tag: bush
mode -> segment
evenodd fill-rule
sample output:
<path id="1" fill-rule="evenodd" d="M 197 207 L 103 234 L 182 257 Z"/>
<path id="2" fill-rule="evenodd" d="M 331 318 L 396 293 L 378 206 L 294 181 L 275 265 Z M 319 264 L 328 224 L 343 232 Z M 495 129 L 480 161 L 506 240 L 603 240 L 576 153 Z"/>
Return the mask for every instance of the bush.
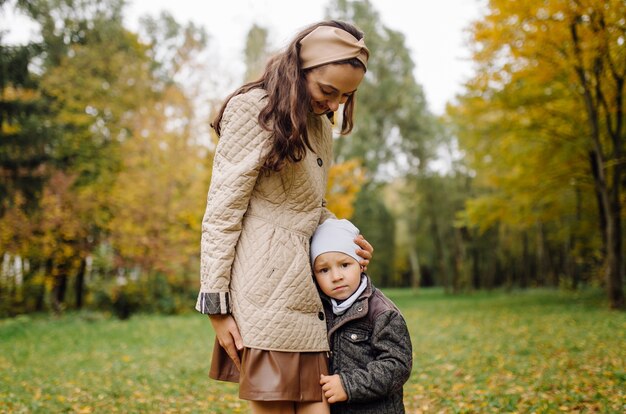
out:
<path id="1" fill-rule="evenodd" d="M 89 308 L 96 310 L 111 312 L 121 319 L 127 319 L 136 312 L 156 313 L 169 315 L 190 312 L 193 308 L 197 291 L 197 287 L 184 277 L 174 277 L 159 273 L 150 275 L 144 274 L 131 278 L 123 276 L 107 279 L 101 279 L 90 284 L 88 299 Z"/>
<path id="2" fill-rule="evenodd" d="M 142 292 L 137 283 L 131 282 L 114 289 L 113 294 L 112 307 L 115 314 L 119 319 L 124 320 L 129 318 L 134 313 L 141 309 L 145 302 Z"/>

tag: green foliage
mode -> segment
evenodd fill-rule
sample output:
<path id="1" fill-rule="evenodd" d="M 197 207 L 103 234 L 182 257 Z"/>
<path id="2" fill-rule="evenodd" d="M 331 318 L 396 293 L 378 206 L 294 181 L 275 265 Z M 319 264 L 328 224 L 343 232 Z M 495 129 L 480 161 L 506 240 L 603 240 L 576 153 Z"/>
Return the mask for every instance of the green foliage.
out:
<path id="1" fill-rule="evenodd" d="M 358 101 L 354 132 L 346 139 L 336 140 L 335 157 L 339 160 L 355 158 L 361 159 L 370 180 L 388 179 L 388 169 L 392 166 L 403 172 L 421 163 L 427 163 L 436 149 L 433 118 L 426 108 L 426 101 L 421 87 L 416 81 L 413 74 L 415 65 L 410 56 L 403 34 L 383 25 L 378 13 L 369 1 L 355 1 L 335 0 L 330 3 L 327 9 L 327 15 L 331 18 L 353 22 L 365 33 L 367 46 L 371 53 L 366 76 L 357 93 Z"/>
<path id="2" fill-rule="evenodd" d="M 414 78 L 415 64 L 405 43 L 404 34 L 382 24 L 379 14 L 369 1 L 356 1 L 334 0 L 327 7 L 327 15 L 331 18 L 353 22 L 365 33 L 366 44 L 371 52 L 366 75 L 358 90 L 354 129 L 350 136 L 335 141 L 335 155 L 337 162 L 356 158 L 362 163 L 366 179 L 356 202 L 354 219 L 377 251 L 371 264 L 371 273 L 385 285 L 409 284 L 417 278 L 418 268 L 402 265 L 410 261 L 409 256 L 416 257 L 417 237 L 436 239 L 429 228 L 424 235 L 413 232 L 421 218 L 415 209 L 398 209 L 383 202 L 382 193 L 386 183 L 395 180 L 404 180 L 408 177 L 425 176 L 439 146 L 443 142 L 444 134 L 439 134 L 437 121 L 428 110 L 422 88 Z M 400 221 L 406 221 L 412 232 L 402 240 L 404 245 L 396 244 L 395 231 Z M 413 206 L 417 195 L 413 192 L 404 192 L 394 199 L 396 205 Z M 400 211 L 407 213 L 408 217 L 392 214 Z M 363 205 L 363 199 L 368 203 L 377 203 L 370 206 Z M 425 203 L 430 199 L 420 199 Z M 428 206 L 434 210 L 438 206 Z"/>
<path id="3" fill-rule="evenodd" d="M 246 40 L 246 44 L 244 49 L 245 53 L 245 60 L 246 72 L 244 76 L 244 81 L 247 82 L 258 79 L 262 74 L 269 54 L 267 42 L 268 34 L 268 30 L 255 24 L 254 23 L 248 32 Z"/>
<path id="4" fill-rule="evenodd" d="M 22 269 L 22 283 L 28 285 L 29 279 L 43 272 L 46 278 L 46 291 L 53 293 L 51 303 L 56 310 L 62 310 L 68 278 L 78 273 L 82 263 L 101 239 L 103 222 L 107 213 L 106 197 L 115 172 L 119 169 L 119 144 L 130 125 L 123 123 L 132 104 L 130 99 L 125 99 L 133 89 L 130 82 L 146 61 L 135 37 L 127 34 L 122 27 L 119 1 L 98 2 L 42 1 L 17 4 L 41 27 L 42 42 L 36 49 L 39 66 L 36 75 L 29 72 L 31 67 L 22 65 L 13 69 L 23 71 L 13 77 L 36 78 L 36 89 L 30 95 L 46 98 L 46 117 L 31 118 L 17 129 L 26 136 L 18 142 L 22 147 L 20 153 L 29 155 L 31 163 L 12 156 L 26 182 L 39 180 L 41 188 L 25 213 L 29 215 L 26 230 L 19 233 L 21 216 L 10 210 L 0 218 L 15 231 L 2 240 L 12 240 L 0 246 L 0 251 L 19 256 L 30 265 Z M 8 196 L 19 209 L 28 207 L 28 192 L 18 187 L 12 187 Z"/>
<path id="5" fill-rule="evenodd" d="M 374 282 L 382 286 L 387 286 L 398 285 L 393 282 L 394 257 L 395 253 L 394 245 L 395 239 L 395 224 L 391 215 L 383 202 L 382 195 L 382 190 L 380 188 L 367 188 L 359 192 L 355 204 L 354 216 L 352 220 L 370 244 L 374 245 L 375 251 L 374 259 L 368 266 L 367 272 L 371 277 Z"/>
<path id="6" fill-rule="evenodd" d="M 41 127 L 49 119 L 48 100 L 38 89 L 39 78 L 29 71 L 28 67 L 41 52 L 40 46 L 32 43 L 18 46 L 1 44 L 2 38 L 0 33 L 0 205 L 0 222 L 4 214 L 13 215 L 18 210 L 30 212 L 34 209 L 47 176 L 44 168 L 51 158 L 47 147 L 53 145 L 58 137 L 52 129 Z M 14 234 L 16 245 L 23 243 L 19 236 Z"/>
<path id="7" fill-rule="evenodd" d="M 406 289 L 384 290 L 403 312 L 412 337 L 414 362 L 413 373 L 404 388 L 407 412 L 483 413 L 532 412 L 543 414 L 558 412 L 589 412 L 622 413 L 625 403 L 626 329 L 626 314 L 607 310 L 607 303 L 600 291 L 564 292 L 549 290 L 516 291 L 509 295 L 497 292 L 450 296 L 437 289 L 421 289 L 419 293 Z M 234 413 L 248 411 L 248 402 L 237 399 L 237 385 L 209 380 L 207 374 L 214 338 L 207 316 L 197 314 L 182 316 L 135 315 L 124 322 L 99 313 L 80 312 L 57 318 L 35 315 L 0 321 L 0 412 L 47 412 L 170 413 L 193 412 Z"/>
<path id="8" fill-rule="evenodd" d="M 623 282 L 623 181 L 622 163 L 625 108 L 623 104 L 626 74 L 625 29 L 623 19 L 626 10 L 624 1 L 513 1 L 490 1 L 484 17 L 472 25 L 470 34 L 476 73 L 466 86 L 465 92 L 448 111 L 468 165 L 475 174 L 474 193 L 467 203 L 462 219 L 464 223 L 482 233 L 489 229 L 498 233 L 497 256 L 502 267 L 512 269 L 513 273 L 534 274 L 544 283 L 558 285 L 563 277 L 575 286 L 585 277 L 605 284 L 615 307 L 624 307 Z"/>
<path id="9" fill-rule="evenodd" d="M 0 316 L 51 308 L 59 312 L 69 306 L 81 307 L 86 297 L 89 304 L 98 303 L 125 318 L 138 309 L 170 313 L 181 311 L 176 290 L 188 300 L 189 284 L 185 278 L 181 289 L 176 275 L 192 273 L 197 264 L 197 235 L 210 172 L 207 148 L 196 133 L 195 97 L 177 82 L 181 72 L 193 66 L 206 45 L 206 32 L 192 25 L 180 26 L 170 15 L 145 20 L 148 45 L 122 26 L 123 0 L 40 0 L 32 2 L 18 2 L 18 8 L 40 26 L 42 43 L 20 47 L 0 45 L 0 113 L 2 170 L 0 176 L 0 260 L 2 267 L 0 294 L 3 299 Z M 138 275 L 137 281 L 116 286 L 113 277 L 130 269 Z M 37 294 L 32 300 L 23 295 L 33 288 Z M 34 58 L 38 64 L 36 74 L 29 71 Z M 146 282 L 155 278 L 155 287 Z M 88 260 L 95 269 L 87 269 Z"/>
<path id="10" fill-rule="evenodd" d="M 178 75 L 190 69 L 200 70 L 197 64 L 198 58 L 204 58 L 202 52 L 208 42 L 208 35 L 204 28 L 188 23 L 183 27 L 173 16 L 163 10 L 158 17 L 145 16 L 140 19 L 141 24 L 140 33 L 142 38 L 147 38 L 148 55 L 151 59 L 151 71 L 159 83 L 169 84 L 173 81 L 179 81 Z M 185 79 L 187 85 L 177 85 L 179 86 L 194 87 L 199 85 L 190 85 L 190 79 Z"/>
<path id="11" fill-rule="evenodd" d="M 340 216 L 353 218 L 376 250 L 369 271 L 382 286 L 439 285 L 456 292 L 482 288 L 544 286 L 571 288 L 587 285 L 607 285 L 617 307 L 623 288 L 623 156 L 624 24 L 623 1 L 489 1 L 489 12 L 472 26 L 471 35 L 477 72 L 444 120 L 434 118 L 427 109 L 423 92 L 413 75 L 415 67 L 402 34 L 384 25 L 370 1 L 332 0 L 326 16 L 354 22 L 364 31 L 372 54 L 366 78 L 359 89 L 354 134 L 335 140 L 336 163 L 331 174 L 328 203 Z M 15 6 L 39 26 L 41 41 L 21 46 L 0 45 L 0 317 L 35 311 L 99 306 L 124 318 L 138 311 L 174 313 L 190 308 L 198 281 L 198 256 L 201 213 L 209 183 L 213 142 L 207 131 L 212 107 L 199 92 L 213 85 L 203 66 L 208 38 L 203 28 L 190 24 L 182 26 L 168 13 L 142 19 L 141 36 L 123 27 L 124 0 L 22 0 L 0 3 L 0 7 Z M 268 30 L 253 25 L 246 46 L 247 75 L 252 77 L 267 54 Z M 445 173 L 434 168 L 438 152 L 456 153 L 455 137 L 464 157 Z"/>
<path id="12" fill-rule="evenodd" d="M 91 282 L 88 286 L 90 293 L 85 307 L 95 311 L 110 312 L 120 319 L 128 319 L 134 314 L 140 312 L 146 312 L 169 315 L 189 313 L 193 308 L 197 292 L 195 286 L 188 278 L 174 277 L 169 277 L 163 274 L 141 275 L 135 271 L 127 275 L 105 279 L 101 278 Z"/>

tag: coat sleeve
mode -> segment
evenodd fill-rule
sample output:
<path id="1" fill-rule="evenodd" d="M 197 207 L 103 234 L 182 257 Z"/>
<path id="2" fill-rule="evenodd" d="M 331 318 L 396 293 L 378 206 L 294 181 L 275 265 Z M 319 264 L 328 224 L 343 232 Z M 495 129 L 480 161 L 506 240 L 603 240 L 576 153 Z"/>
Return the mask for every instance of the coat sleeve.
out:
<path id="1" fill-rule="evenodd" d="M 376 318 L 372 335 L 372 346 L 376 355 L 376 359 L 366 365 L 365 369 L 360 368 L 339 373 L 340 377 L 348 398 L 348 402 L 366 402 L 383 398 L 403 387 L 404 383 L 409 379 L 412 367 L 412 347 L 407 326 L 401 314 L 393 309 L 383 313 Z"/>
<path id="2" fill-rule="evenodd" d="M 230 294 L 229 290 L 232 264 L 234 259 L 236 246 L 242 230 L 242 220 L 265 158 L 270 133 L 262 128 L 258 123 L 258 114 L 263 105 L 258 94 L 249 93 L 232 98 L 225 109 L 221 125 L 221 136 L 216 149 L 206 209 L 202 223 L 201 248 L 201 286 L 195 309 L 204 314 L 230 314 Z"/>

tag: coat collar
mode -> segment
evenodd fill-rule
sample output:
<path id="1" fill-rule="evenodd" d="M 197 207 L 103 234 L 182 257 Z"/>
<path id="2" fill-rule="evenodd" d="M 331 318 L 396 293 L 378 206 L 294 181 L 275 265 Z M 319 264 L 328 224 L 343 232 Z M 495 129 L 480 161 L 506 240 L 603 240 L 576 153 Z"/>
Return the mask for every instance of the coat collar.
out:
<path id="1" fill-rule="evenodd" d="M 328 335 L 329 340 L 334 332 L 342 326 L 351 321 L 365 317 L 368 313 L 369 307 L 369 300 L 375 289 L 371 282 L 370 278 L 364 273 L 361 275 L 365 275 L 367 280 L 367 286 L 366 288 L 355 302 L 343 315 L 336 315 L 332 314 L 332 304 L 329 297 L 322 293 L 322 299 L 327 310 L 329 321 L 332 321 L 332 326 L 329 326 Z"/>

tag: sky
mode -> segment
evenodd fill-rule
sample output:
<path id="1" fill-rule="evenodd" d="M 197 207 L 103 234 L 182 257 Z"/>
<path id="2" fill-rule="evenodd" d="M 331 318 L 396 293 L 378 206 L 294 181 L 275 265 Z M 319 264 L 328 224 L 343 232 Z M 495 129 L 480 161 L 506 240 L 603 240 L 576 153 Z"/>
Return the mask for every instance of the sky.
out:
<path id="1" fill-rule="evenodd" d="M 484 9 L 485 0 L 370 0 L 379 14 L 384 25 L 405 35 L 406 43 L 416 64 L 415 78 L 423 87 L 430 110 L 437 115 L 444 112 L 446 103 L 462 92 L 462 83 L 471 77 L 473 71 L 469 56 L 466 30 L 471 21 L 480 17 Z M 285 46 L 293 35 L 305 26 L 323 19 L 328 1 L 306 0 L 129 0 L 125 15 L 127 27 L 137 30 L 139 17 L 147 14 L 157 16 L 161 10 L 167 10 L 181 23 L 191 22 L 204 27 L 210 37 L 209 46 L 216 50 L 215 56 L 220 58 L 219 66 L 234 79 L 241 79 L 243 75 L 243 50 L 248 29 L 255 23 L 269 30 L 269 41 L 276 50 Z M 7 32 L 5 40 L 19 43 L 24 41 L 33 30 L 24 20 L 16 19 L 12 16 L 0 15 L 0 30 Z"/>
<path id="2" fill-rule="evenodd" d="M 416 64 L 415 78 L 423 87 L 429 107 L 436 114 L 442 114 L 448 101 L 454 98 L 455 94 L 462 92 L 462 84 L 473 74 L 467 44 L 467 34 L 465 30 L 472 21 L 481 15 L 485 2 L 481 0 L 370 0 L 374 7 L 379 13 L 383 24 L 392 29 L 402 32 L 406 37 L 406 43 Z M 219 55 L 224 59 L 223 65 L 231 69 L 231 73 L 241 76 L 244 70 L 242 59 L 247 30 L 255 23 L 268 29 L 270 33 L 270 43 L 277 49 L 286 45 L 294 34 L 304 27 L 323 18 L 328 1 L 305 0 L 227 0 L 223 1 L 181 0 L 129 0 L 129 6 L 126 14 L 128 27 L 135 28 L 140 15 L 148 14 L 156 15 L 160 10 L 167 10 L 180 22 L 191 21 L 204 27 L 215 42 Z"/>

